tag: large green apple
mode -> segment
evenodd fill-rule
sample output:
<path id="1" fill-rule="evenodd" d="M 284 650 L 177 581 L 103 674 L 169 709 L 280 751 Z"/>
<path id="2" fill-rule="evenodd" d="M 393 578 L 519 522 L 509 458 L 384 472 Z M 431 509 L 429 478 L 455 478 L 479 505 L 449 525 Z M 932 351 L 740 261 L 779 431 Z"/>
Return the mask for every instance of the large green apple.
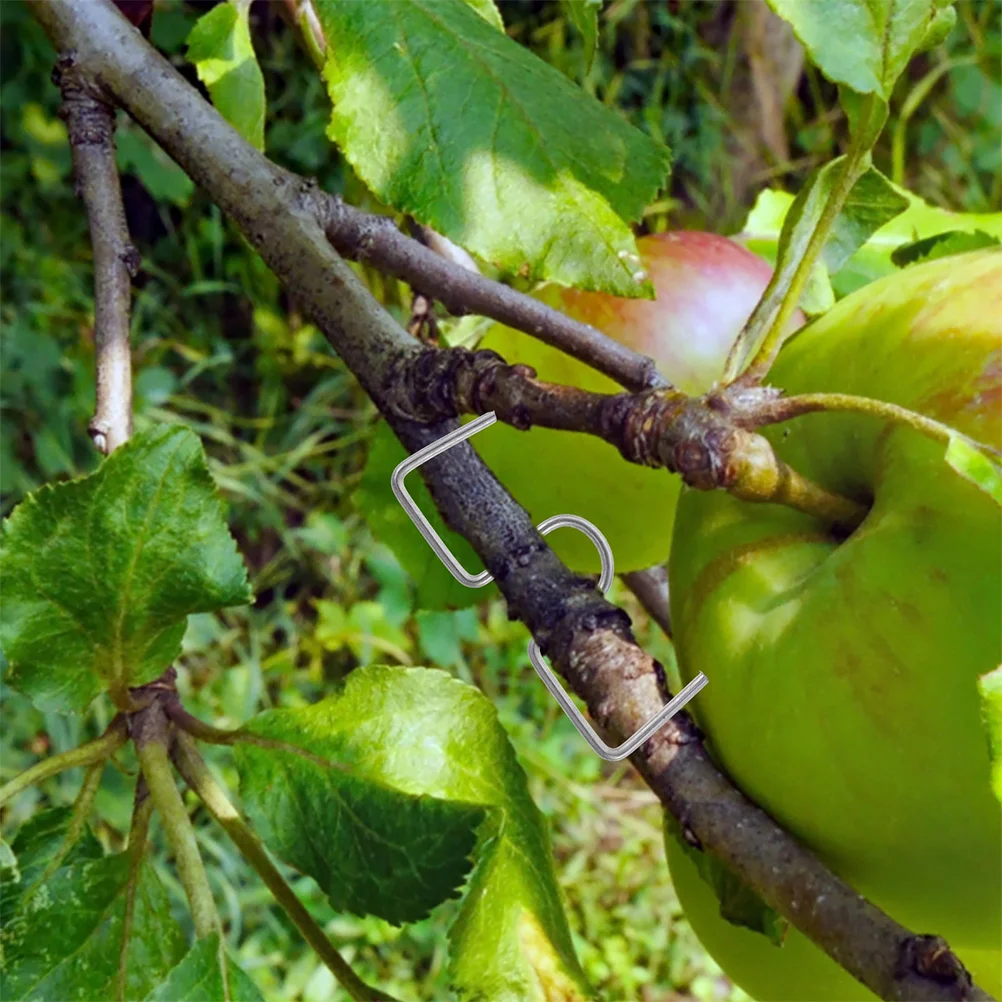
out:
<path id="1" fill-rule="evenodd" d="M 1002 662 L 1002 525 L 998 505 L 944 463 L 944 445 L 862 414 L 807 415 L 767 432 L 789 464 L 831 489 L 873 505 L 861 527 L 843 541 L 818 520 L 780 506 L 744 503 L 724 493 L 682 493 L 669 569 L 679 666 L 686 681 L 702 670 L 712 681 L 694 701 L 694 711 L 718 760 L 749 795 L 870 899 L 912 930 L 941 934 L 987 978 L 1002 965 L 1002 812 L 991 791 L 987 740 L 979 716 L 977 677 Z M 858 291 L 794 338 L 781 354 L 769 380 L 789 392 L 838 391 L 889 400 L 938 419 L 996 448 L 1002 440 L 1002 252 L 993 250 L 921 264 Z M 746 962 L 734 960 L 735 978 L 765 998 L 843 998 L 821 979 L 814 995 L 787 992 L 781 969 L 772 994 L 746 974 Z M 710 929 L 707 945 L 728 971 L 736 948 Z M 777 949 L 761 938 L 762 964 L 776 963 Z"/>
<path id="2" fill-rule="evenodd" d="M 772 275 L 769 264 L 725 237 L 688 230 L 642 237 L 637 246 L 656 291 L 657 300 L 636 300 L 554 286 L 539 291 L 538 298 L 576 319 L 589 323 L 610 337 L 654 359 L 663 375 L 679 388 L 693 394 L 707 391 L 722 372 L 728 351 Z M 679 479 L 666 471 L 626 463 L 615 448 L 593 437 L 541 428 L 522 431 L 498 424 L 472 441 L 497 476 L 537 521 L 558 513 L 572 513 L 589 519 L 607 535 L 619 571 L 630 571 L 662 562 L 668 555 Z M 621 387 L 591 368 L 521 332 L 497 324 L 479 345 L 499 352 L 508 361 L 532 366 L 543 380 L 609 393 L 621 392 Z M 550 541 L 560 556 L 575 569 L 598 572 L 598 558 L 592 544 L 579 533 L 558 533 Z"/>

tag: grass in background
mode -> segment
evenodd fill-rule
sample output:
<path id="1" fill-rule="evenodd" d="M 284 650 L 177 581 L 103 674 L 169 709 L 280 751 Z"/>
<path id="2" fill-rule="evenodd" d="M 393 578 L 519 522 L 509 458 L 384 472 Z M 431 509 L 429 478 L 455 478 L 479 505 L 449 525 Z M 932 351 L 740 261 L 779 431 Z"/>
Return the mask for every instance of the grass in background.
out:
<path id="1" fill-rule="evenodd" d="M 313 702 L 359 663 L 435 664 L 479 686 L 493 699 L 528 772 L 536 801 L 548 816 L 579 954 L 593 985 L 610 1000 L 742 999 L 700 949 L 679 910 L 664 863 L 658 803 L 626 767 L 607 767 L 587 749 L 527 664 L 525 629 L 509 621 L 500 599 L 455 614 L 416 611 L 410 584 L 391 553 L 368 532 L 351 502 L 377 415 L 353 379 L 259 260 L 192 183 L 133 125 L 123 119 L 117 143 L 131 233 L 143 256 L 133 315 L 137 421 L 183 421 L 202 437 L 230 508 L 231 524 L 253 575 L 255 606 L 191 619 L 179 681 L 191 710 L 219 726 L 235 726 L 263 707 Z M 93 307 L 87 222 L 72 189 L 69 153 L 51 75 L 52 53 L 21 1 L 0 2 L 0 149 L 0 262 L 3 380 L 0 398 L 0 489 L 4 514 L 42 481 L 87 473 L 98 461 L 85 432 L 93 407 Z M 504 4 L 508 32 L 643 128 L 667 139 L 676 161 L 672 185 L 645 223 L 734 230 L 748 207 L 733 200 L 726 147 L 733 54 L 728 39 L 736 5 L 614 0 L 604 8 L 599 54 L 586 74 L 581 44 L 556 3 Z M 970 211 L 998 210 L 1000 195 L 1002 4 L 961 0 L 957 27 L 944 50 L 920 57 L 903 80 L 877 164 L 933 202 Z M 199 815 L 199 833 L 229 938 L 269 999 L 314 1002 L 337 997 L 330 979 L 223 835 Z M 323 86 L 272 5 L 258 3 L 251 14 L 270 101 L 267 134 L 269 156 L 361 205 L 377 208 L 323 136 L 329 109 Z M 294 878 L 303 897 L 363 976 L 406 998 L 445 998 L 446 928 L 454 902 L 408 928 L 333 913 L 310 879 Z M 4 780 L 43 755 L 77 744 L 108 722 L 108 704 L 98 700 L 86 721 L 42 714 L 3 686 L 0 767 Z M 775 164 L 763 182 L 794 189 L 814 164 L 830 156 L 846 132 L 829 86 L 807 72 L 787 110 L 790 163 Z M 97 804 L 98 834 L 111 847 L 128 827 L 132 777 L 108 768 Z M 159 3 L 152 38 L 193 79 L 182 58 L 184 38 L 204 5 Z M 2 819 L 7 832 L 44 804 L 70 804 L 82 777 L 70 772 L 19 798 Z M 630 611 L 646 649 L 671 665 L 671 647 L 618 585 L 611 596 Z M 411 299 L 401 284 L 359 267 L 374 293 L 402 320 Z M 160 868 L 180 918 L 188 913 L 159 842 Z M 217 751 L 215 762 L 235 788 L 227 751 Z M 909 98 L 921 87 L 929 96 L 911 112 Z"/>

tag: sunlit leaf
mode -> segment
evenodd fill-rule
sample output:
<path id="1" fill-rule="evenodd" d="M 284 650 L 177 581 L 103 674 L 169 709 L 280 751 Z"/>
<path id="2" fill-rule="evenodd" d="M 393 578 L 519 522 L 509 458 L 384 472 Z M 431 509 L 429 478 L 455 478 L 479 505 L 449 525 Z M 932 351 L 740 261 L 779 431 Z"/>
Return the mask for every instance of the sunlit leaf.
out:
<path id="1" fill-rule="evenodd" d="M 908 265 L 1000 245 L 1000 239 L 977 229 L 972 232 L 952 231 L 936 235 L 904 245 L 894 250 L 891 255 L 892 262 L 900 268 Z"/>
<path id="2" fill-rule="evenodd" d="M 638 218 L 665 180 L 669 161 L 667 150 L 569 81 L 564 75 L 497 30 L 461 0 L 368 0 L 364 3 L 315 0 L 331 52 L 325 73 L 334 109 L 329 134 L 364 181 L 382 202 L 408 213 L 509 274 L 552 279 L 568 285 L 612 291 L 624 296 L 651 295 L 653 289 L 640 267 L 629 222 Z"/>
<path id="3" fill-rule="evenodd" d="M 252 0 L 229 0 L 215 6 L 200 18 L 188 37 L 187 58 L 195 65 L 199 78 L 207 87 L 215 107 L 240 134 L 257 148 L 263 150 L 266 100 L 263 76 L 256 58 L 249 30 L 249 10 Z"/>
<path id="4" fill-rule="evenodd" d="M 250 727 L 255 733 L 293 743 L 342 769 L 311 763 L 290 753 L 236 746 L 248 811 L 277 854 L 315 877 L 338 908 L 374 910 L 398 922 L 404 913 L 419 914 L 449 894 L 464 874 L 462 855 L 475 845 L 462 832 L 471 821 L 477 823 L 476 862 L 451 932 L 453 980 L 462 997 L 512 1002 L 592 999 L 576 959 L 560 898 L 545 821 L 531 799 L 525 777 L 491 703 L 476 689 L 433 669 L 372 667 L 352 671 L 342 692 L 306 709 L 263 714 Z M 345 816 L 349 805 L 357 817 Z"/>
<path id="5" fill-rule="evenodd" d="M 954 470 L 989 496 L 1002 508 L 1002 467 L 962 438 L 955 436 L 950 439 L 945 458 L 947 462 Z"/>

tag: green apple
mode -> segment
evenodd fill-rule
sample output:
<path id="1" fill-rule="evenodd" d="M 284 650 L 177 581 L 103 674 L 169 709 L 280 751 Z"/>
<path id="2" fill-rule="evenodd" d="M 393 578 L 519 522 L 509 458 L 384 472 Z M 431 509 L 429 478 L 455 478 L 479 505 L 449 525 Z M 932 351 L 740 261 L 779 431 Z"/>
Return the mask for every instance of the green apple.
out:
<path id="1" fill-rule="evenodd" d="M 679 388 L 693 395 L 708 390 L 721 374 L 730 347 L 770 279 L 772 268 L 757 256 L 724 237 L 689 230 L 641 237 L 637 247 L 657 293 L 657 300 L 636 300 L 548 285 L 537 294 L 540 299 L 572 317 L 591 324 L 610 337 L 654 359 L 663 375 Z M 663 470 L 627 463 L 615 448 L 593 437 L 541 428 L 522 431 L 498 424 L 473 439 L 474 445 L 496 475 L 537 522 L 555 514 L 570 513 L 589 519 L 605 534 L 613 550 L 617 571 L 635 570 L 661 562 L 668 556 L 679 478 Z M 497 324 L 479 345 L 499 352 L 508 362 L 532 365 L 540 379 L 608 393 L 621 392 L 622 388 L 591 368 L 521 332 Z M 549 542 L 573 569 L 598 572 L 598 558 L 591 543 L 579 533 L 557 533 Z"/>
<path id="2" fill-rule="evenodd" d="M 1002 662 L 1002 524 L 997 504 L 945 464 L 943 446 L 906 429 L 857 413 L 808 415 L 766 431 L 785 461 L 828 488 L 871 505 L 864 523 L 844 540 L 819 521 L 781 506 L 744 503 L 724 493 L 682 493 L 669 568 L 679 667 L 686 681 L 702 670 L 711 681 L 692 704 L 713 753 L 742 789 L 862 893 L 908 928 L 941 934 L 985 972 L 1002 965 L 1002 812 L 991 791 L 988 743 L 979 715 L 977 678 Z M 856 292 L 795 337 L 782 352 L 769 380 L 789 393 L 831 391 L 881 398 L 927 414 L 997 448 L 1002 440 L 1002 251 L 990 250 L 917 265 Z M 805 998 L 780 987 L 770 994 L 743 974 L 735 959 L 735 977 L 767 998 Z M 716 959 L 728 971 L 734 943 L 721 941 Z M 842 998 L 819 982 L 816 998 Z M 778 952 L 762 939 L 763 963 Z"/>

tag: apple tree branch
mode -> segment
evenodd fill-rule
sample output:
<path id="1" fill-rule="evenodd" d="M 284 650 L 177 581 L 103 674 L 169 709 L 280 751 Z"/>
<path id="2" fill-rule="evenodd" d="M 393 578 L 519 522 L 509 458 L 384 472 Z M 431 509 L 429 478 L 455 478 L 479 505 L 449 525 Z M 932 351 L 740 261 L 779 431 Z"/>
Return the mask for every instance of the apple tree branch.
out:
<path id="1" fill-rule="evenodd" d="M 56 73 L 63 97 L 62 114 L 67 126 L 77 191 L 85 205 L 93 250 L 96 366 L 96 409 L 88 430 L 97 449 L 107 455 L 129 438 L 132 428 L 132 377 L 130 347 L 131 280 L 138 270 L 139 256 L 128 233 L 115 154 L 115 107 L 105 100 L 98 87 L 76 68 L 71 57 L 59 61 Z"/>
<path id="2" fill-rule="evenodd" d="M 411 451 L 424 446 L 457 426 L 454 417 L 407 418 L 393 405 L 393 387 L 404 365 L 425 350 L 404 332 L 372 296 L 328 240 L 329 218 L 317 215 L 315 186 L 273 164 L 245 142 L 199 94 L 104 0 L 51 0 L 31 6 L 58 51 L 127 110 L 232 219 L 313 319 Z M 854 891 L 736 788 L 713 764 L 690 717 L 679 713 L 632 757 L 634 766 L 680 824 L 690 842 L 717 856 L 773 907 L 882 999 L 987 999 L 942 940 L 912 933 Z M 466 442 L 421 467 L 434 499 L 448 524 L 468 539 L 498 583 L 513 616 L 523 619 L 556 667 L 587 704 L 592 717 L 614 743 L 632 733 L 662 706 L 667 695 L 662 668 L 634 642 L 627 615 L 607 602 L 589 579 L 577 576 L 559 561 L 521 509 Z M 464 304 L 453 286 L 454 306 L 480 310 L 483 296 L 505 296 L 492 286 Z"/>

